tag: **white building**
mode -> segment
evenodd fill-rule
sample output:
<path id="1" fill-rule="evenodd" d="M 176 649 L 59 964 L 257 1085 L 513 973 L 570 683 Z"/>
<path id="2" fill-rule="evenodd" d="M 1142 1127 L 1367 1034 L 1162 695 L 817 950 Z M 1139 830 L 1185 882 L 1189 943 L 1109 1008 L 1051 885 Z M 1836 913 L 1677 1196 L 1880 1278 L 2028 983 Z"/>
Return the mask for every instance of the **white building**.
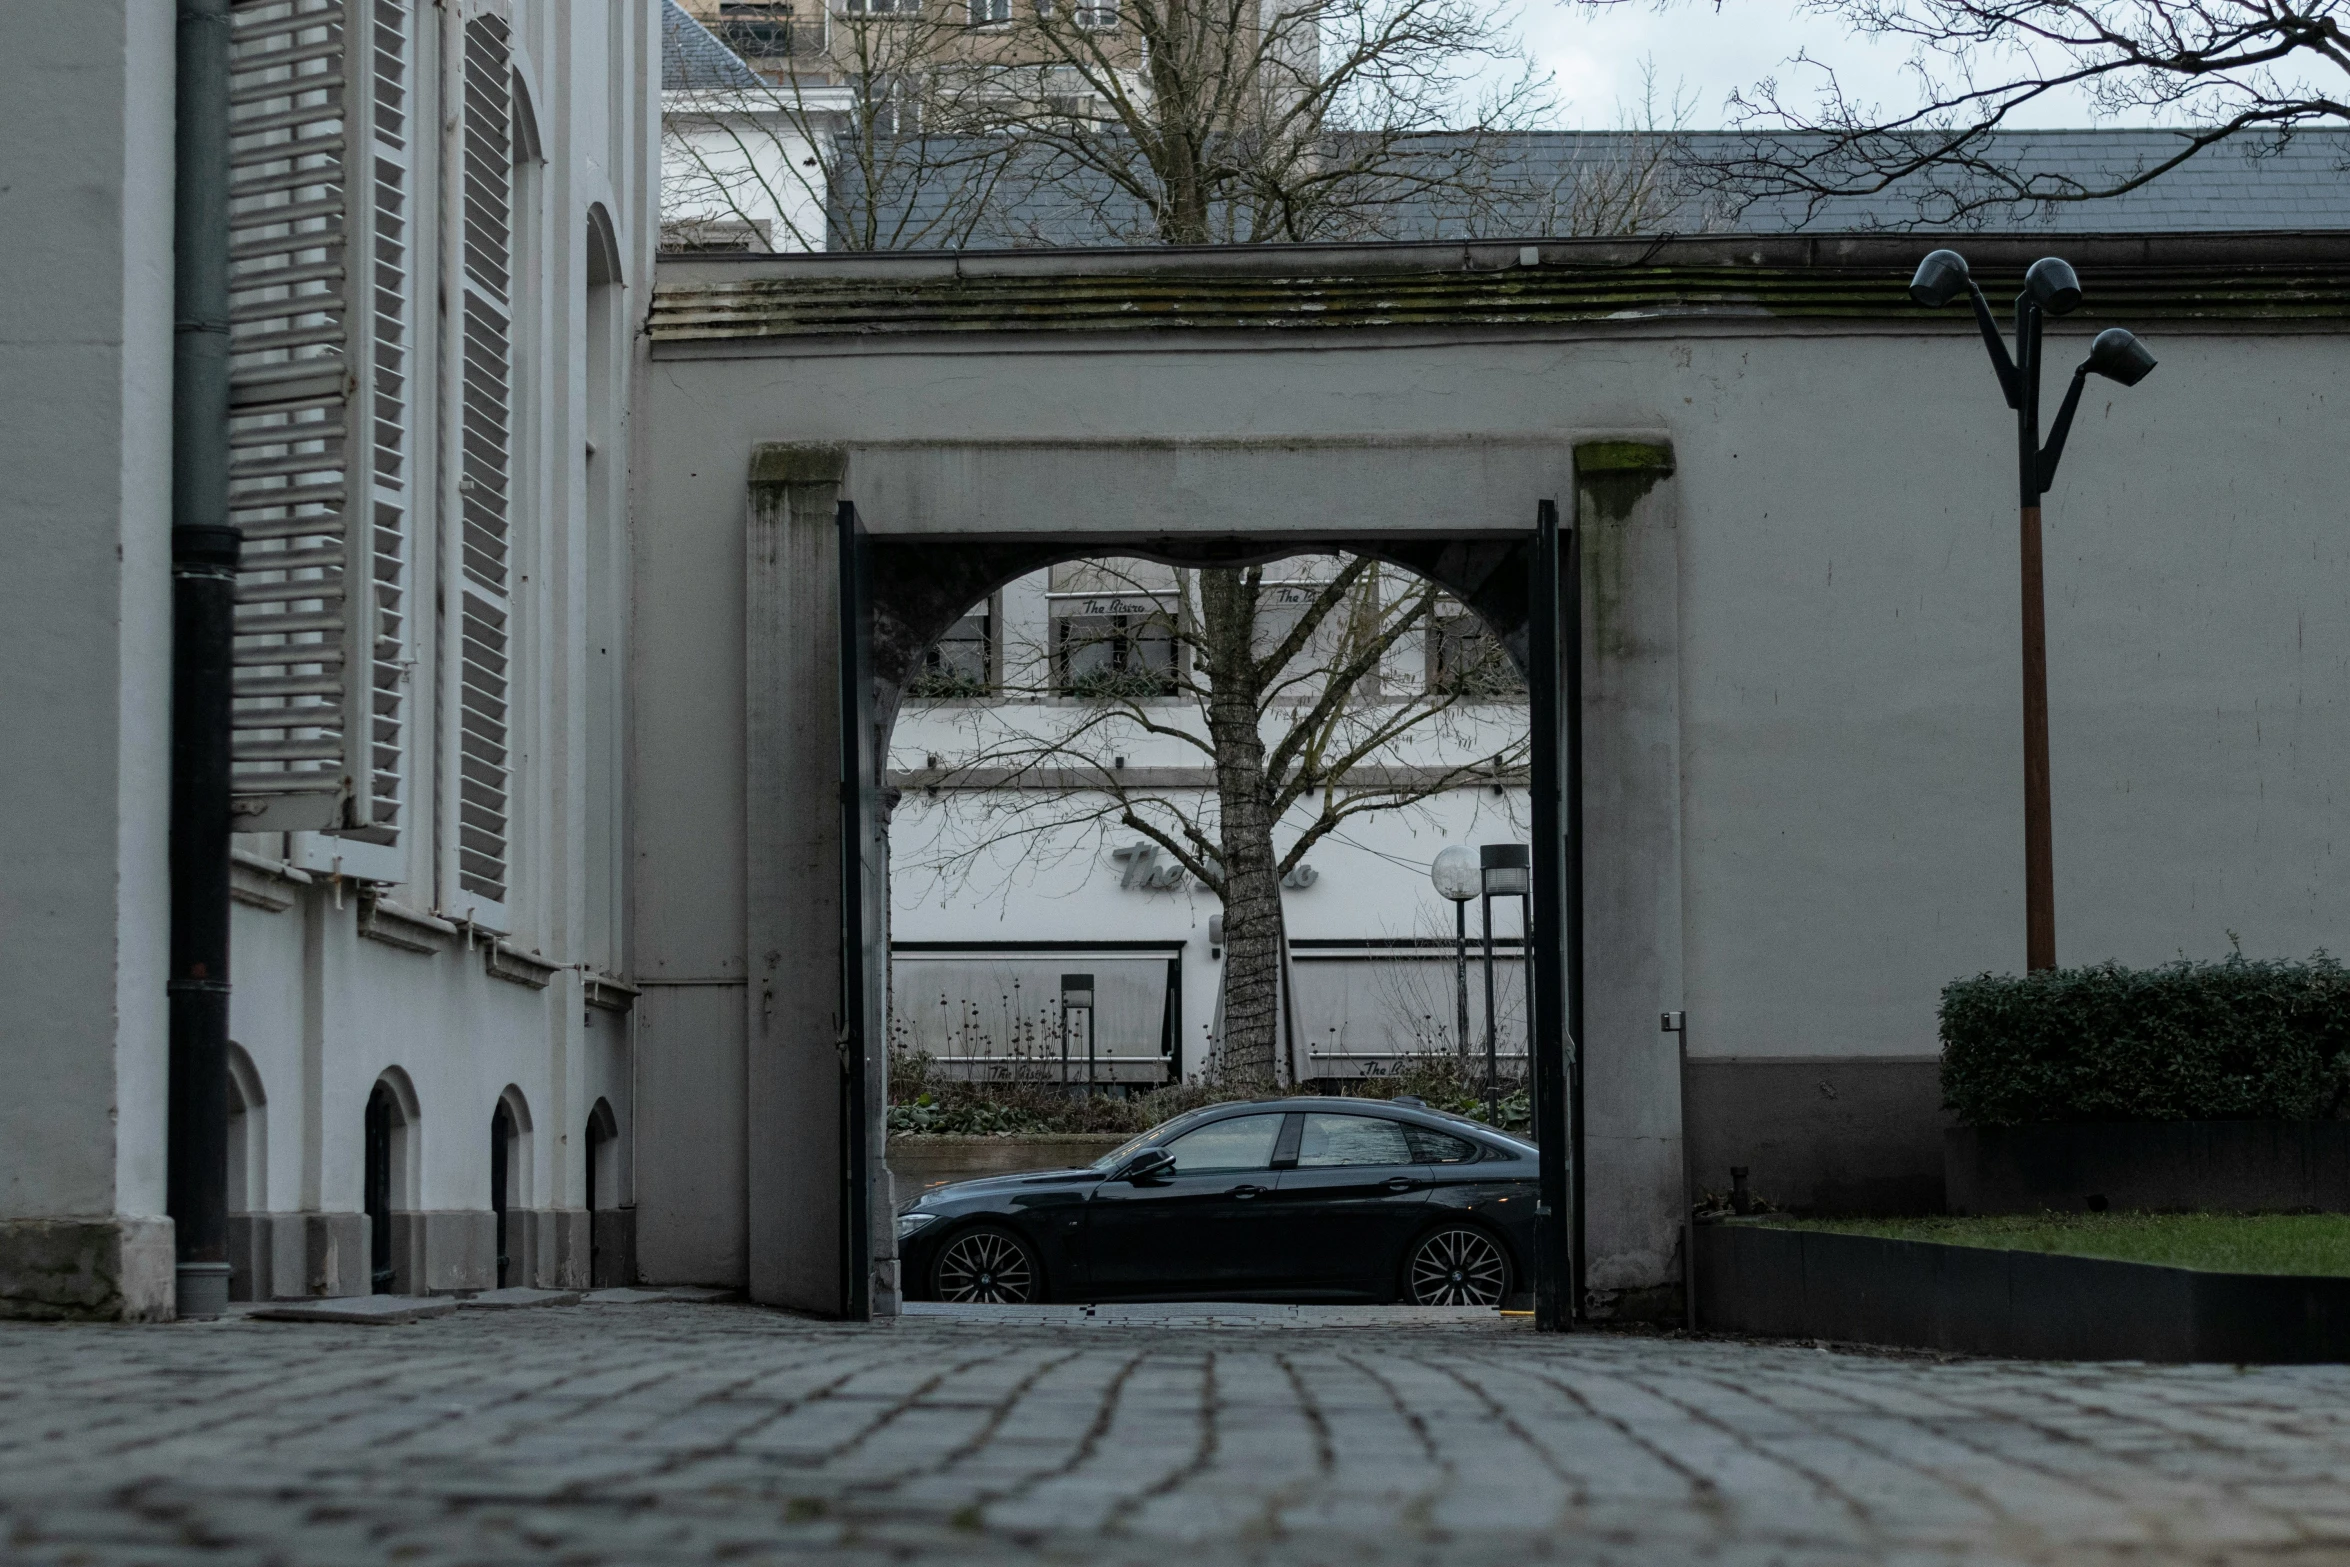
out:
<path id="1" fill-rule="evenodd" d="M 1156 824 L 1215 822 L 1215 778 L 1199 745 L 1113 719 L 1058 757 L 1043 748 L 1102 714 L 1082 694 L 1087 662 L 1175 667 L 1189 652 L 1166 629 L 1183 611 L 1171 569 L 1128 560 L 1107 568 L 1074 562 L 1021 576 L 976 606 L 931 653 L 892 732 L 892 997 L 894 1044 L 930 1054 L 953 1075 L 1017 1072 L 1140 1087 L 1199 1074 L 1211 1067 L 1223 973 L 1215 896 L 1168 851 L 1116 817 L 1111 794 L 1084 788 L 1090 766 L 1120 779 Z M 1418 1055 L 1457 1050 L 1455 908 L 1432 888 L 1427 866 L 1443 845 L 1524 842 L 1523 699 L 1448 705 L 1376 754 L 1381 782 L 1399 765 L 1464 769 L 1463 785 L 1342 822 L 1312 847 L 1282 889 L 1291 960 L 1277 1068 L 1286 1080 L 1336 1080 L 1396 1069 Z M 1408 628 L 1354 705 L 1391 722 L 1428 692 L 1447 643 Z M 1516 902 L 1497 906 L 1497 1049 L 1515 1074 L 1525 1048 Z M 1267 636 L 1287 599 L 1301 604 L 1335 569 L 1323 554 L 1267 566 Z M 1198 738 L 1205 730 L 1196 700 L 1173 694 L 1142 702 L 1151 724 Z M 1275 700 L 1264 730 L 1274 745 L 1320 689 L 1309 677 Z M 1309 793 L 1275 835 L 1284 852 L 1310 824 L 1320 797 Z M 1482 967 L 1471 974 L 1469 1039 L 1482 1051 L 1484 1008 Z M 1381 576 L 1389 602 L 1407 601 L 1418 580 L 1392 568 Z M 1436 620 L 1462 647 L 1463 611 L 1452 604 Z M 1483 777 L 1477 761 L 1507 752 L 1512 759 L 1498 778 Z M 1063 992 L 1091 996 L 1064 1020 Z"/>
<path id="2" fill-rule="evenodd" d="M 238 595 L 240 832 L 235 866 L 231 1199 L 236 1295 L 356 1294 L 383 1268 L 395 1289 L 485 1288 L 498 1280 L 501 1196 L 510 1282 L 585 1282 L 596 1246 L 624 1273 L 633 1056 L 625 955 L 624 713 L 633 396 L 657 224 L 657 13 L 635 0 L 245 0 L 235 8 L 235 516 L 247 539 Z M 15 1311 L 168 1312 L 173 1269 L 164 1191 L 165 816 L 168 785 L 175 7 L 162 0 L 29 0 L 0 9 L 7 323 L 0 347 L 15 396 L 0 429 L 0 528 L 11 543 L 0 617 L 18 679 L 8 684 L 0 970 L 12 1091 L 0 1103 L 0 1294 Z M 493 1121 L 506 1168 L 492 1179 Z"/>

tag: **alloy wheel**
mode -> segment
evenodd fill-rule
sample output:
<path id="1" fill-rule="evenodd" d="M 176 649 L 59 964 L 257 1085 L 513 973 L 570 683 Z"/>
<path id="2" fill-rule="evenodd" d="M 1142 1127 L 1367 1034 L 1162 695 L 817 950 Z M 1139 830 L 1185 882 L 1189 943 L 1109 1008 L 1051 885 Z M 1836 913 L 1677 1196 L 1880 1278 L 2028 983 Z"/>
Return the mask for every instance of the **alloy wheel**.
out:
<path id="1" fill-rule="evenodd" d="M 1022 1304 L 1036 1299 L 1035 1274 L 1024 1248 L 1010 1236 L 998 1231 L 982 1229 L 958 1237 L 943 1252 L 935 1269 L 936 1295 L 943 1302 L 961 1303 Z"/>
<path id="2" fill-rule="evenodd" d="M 1440 1230 L 1423 1240 L 1412 1255 L 1408 1271 L 1409 1296 L 1415 1304 L 1455 1306 L 1498 1306 L 1504 1298 L 1508 1282 L 1508 1262 L 1497 1243 L 1482 1231 L 1464 1226 Z"/>

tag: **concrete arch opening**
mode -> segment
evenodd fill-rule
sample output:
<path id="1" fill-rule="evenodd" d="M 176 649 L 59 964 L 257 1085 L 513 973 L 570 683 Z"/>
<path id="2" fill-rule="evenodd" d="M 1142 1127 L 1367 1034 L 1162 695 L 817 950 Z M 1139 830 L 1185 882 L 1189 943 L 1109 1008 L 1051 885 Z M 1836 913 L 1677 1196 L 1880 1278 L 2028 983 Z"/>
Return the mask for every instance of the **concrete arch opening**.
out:
<path id="1" fill-rule="evenodd" d="M 1555 900 L 1534 983 L 1537 1040 L 1570 1032 L 1568 1005 L 1590 999 L 1566 980 L 1565 905 L 1564 754 L 1557 693 L 1571 689 L 1588 710 L 1596 693 L 1581 672 L 1589 625 L 1559 643 L 1561 616 L 1579 624 L 1596 591 L 1588 582 L 1564 601 L 1536 591 L 1544 503 L 1608 525 L 1606 638 L 1643 641 L 1671 600 L 1670 451 L 1655 443 L 1587 443 L 1588 473 L 1573 441 L 1459 441 L 916 443 L 759 449 L 752 460 L 746 580 L 747 951 L 746 1271 L 754 1298 L 855 1317 L 890 1308 L 895 1292 L 880 1149 L 884 846 L 880 831 L 881 771 L 891 720 L 928 647 L 993 586 L 1056 560 L 1111 554 L 1182 565 L 1243 564 L 1338 548 L 1406 566 L 1476 611 L 1539 688 L 1534 809 L 1538 875 Z M 1622 731 L 1671 681 L 1669 635 L 1645 666 L 1618 659 L 1607 753 L 1614 813 L 1650 811 L 1671 792 L 1671 758 Z M 1594 1171 L 1593 1180 L 1632 1180 L 1646 1195 L 1606 1217 L 1612 1228 L 1633 1229 L 1653 1271 L 1677 1251 L 1675 1143 L 1651 1138 L 1630 1171 Z M 1657 891 L 1641 888 L 1602 1006 L 1655 1025 Z M 1650 1047 L 1619 1059 L 1650 1097 L 1672 1059 Z M 1604 869 L 1614 881 L 1653 879 L 1652 842 Z M 1561 1242 L 1547 1310 L 1578 1295 L 1564 1273 L 1585 1254 Z M 1569 1149 L 1562 1102 L 1557 1126 L 1543 1133 L 1563 1188 Z M 853 802 L 841 820 L 825 821 L 803 803 L 832 796 Z"/>
<path id="2" fill-rule="evenodd" d="M 1403 1053 L 1368 1048 L 1367 1036 L 1397 1004 L 1372 983 L 1413 984 L 1431 936 L 1377 919 L 1370 951 L 1324 952 L 1345 943 L 1312 939 L 1320 894 L 1307 900 L 1304 946 L 1292 907 L 1328 857 L 1377 853 L 1350 835 L 1408 821 L 1411 834 L 1453 831 L 1460 796 L 1503 796 L 1469 806 L 1468 822 L 1501 812 L 1491 831 L 1523 839 L 1526 710 L 1523 540 L 1454 552 L 1488 608 L 1518 618 L 1507 643 L 1454 591 L 1420 573 L 1429 553 L 1398 548 L 1205 549 L 1182 560 L 1064 550 L 988 584 L 923 648 L 948 596 L 919 581 L 898 603 L 899 669 L 876 677 L 877 768 L 887 776 L 882 825 L 890 840 L 889 1049 L 939 1083 L 1048 1082 L 1122 1096 L 1197 1077 L 1284 1086 L 1368 1075 L 1401 1066 Z M 1220 766 L 1274 815 L 1270 856 L 1246 882 L 1228 883 Z M 1206 941 L 1151 939 L 1104 907 L 1072 918 L 1069 905 L 1104 861 L 1155 910 Z M 1031 907 L 976 941 L 947 940 L 925 898 L 979 900 Z M 1255 713 L 1259 755 L 1214 740 L 1217 693 Z M 1458 1059 L 1450 958 L 1445 959 L 1441 1034 L 1409 1048 Z M 1315 1021 L 1344 1015 L 1352 999 L 1362 1052 L 1314 1036 Z M 1512 1008 L 1502 1065 L 1513 1082 L 1525 1067 L 1522 1004 Z M 1236 964 L 1258 1013 L 1234 1030 L 1224 1000 Z M 1523 992 L 1514 924 L 1507 935 L 1505 992 Z"/>

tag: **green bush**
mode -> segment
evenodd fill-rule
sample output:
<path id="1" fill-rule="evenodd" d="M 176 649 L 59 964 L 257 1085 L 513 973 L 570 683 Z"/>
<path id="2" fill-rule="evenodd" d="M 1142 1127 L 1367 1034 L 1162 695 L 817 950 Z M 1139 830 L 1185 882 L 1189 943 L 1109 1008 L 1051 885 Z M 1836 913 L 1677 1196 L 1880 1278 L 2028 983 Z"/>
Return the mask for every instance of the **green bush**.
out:
<path id="1" fill-rule="evenodd" d="M 2332 1118 L 2350 1110 L 2350 973 L 2322 951 L 2307 962 L 2255 961 L 2236 955 L 2218 963 L 2179 962 L 2146 971 L 2106 965 L 2011 976 L 1981 975 L 1945 986 L 1940 1006 L 1944 1103 L 1970 1125 L 1998 1126 L 2028 1123 Z"/>

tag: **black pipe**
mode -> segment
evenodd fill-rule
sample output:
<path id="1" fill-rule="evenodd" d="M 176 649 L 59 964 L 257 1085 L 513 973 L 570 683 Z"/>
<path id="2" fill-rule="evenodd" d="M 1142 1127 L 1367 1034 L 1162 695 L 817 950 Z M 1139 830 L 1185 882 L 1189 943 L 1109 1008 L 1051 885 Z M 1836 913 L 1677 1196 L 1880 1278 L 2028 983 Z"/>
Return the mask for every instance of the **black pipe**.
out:
<path id="1" fill-rule="evenodd" d="M 226 1233 L 231 804 L 231 689 L 235 576 L 241 540 L 229 519 L 229 147 L 230 0 L 180 0 L 177 20 L 172 515 L 173 579 L 173 681 L 169 851 L 170 915 L 168 995 L 169 1085 L 166 1207 L 175 1224 L 177 1313 L 185 1319 L 218 1316 L 225 1310 L 230 1274 Z"/>

